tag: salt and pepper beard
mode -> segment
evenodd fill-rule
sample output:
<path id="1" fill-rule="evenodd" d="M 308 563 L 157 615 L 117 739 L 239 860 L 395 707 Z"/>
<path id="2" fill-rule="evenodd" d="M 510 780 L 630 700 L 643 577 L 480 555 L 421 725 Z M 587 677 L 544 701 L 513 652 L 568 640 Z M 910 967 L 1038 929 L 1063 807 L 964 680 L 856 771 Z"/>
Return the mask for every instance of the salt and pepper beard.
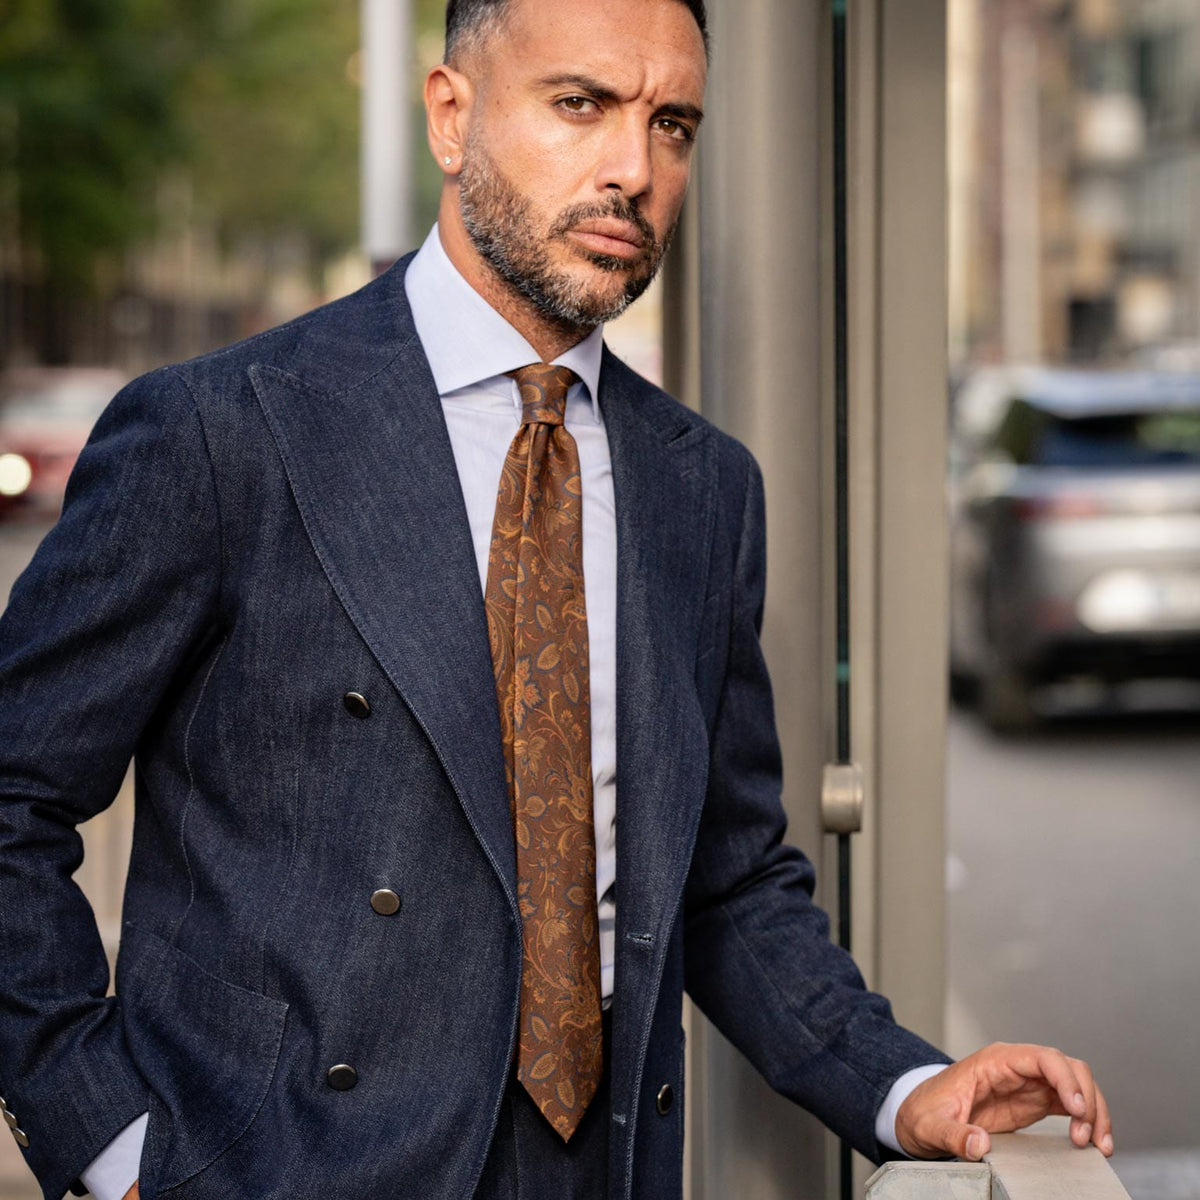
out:
<path id="1" fill-rule="evenodd" d="M 536 228 L 529 200 L 503 175 L 486 151 L 471 138 L 466 145 L 459 177 L 460 208 L 464 226 L 476 250 L 504 284 L 555 326 L 572 330 L 587 330 L 617 317 L 648 288 L 659 269 L 673 230 L 660 240 L 645 217 L 627 196 L 614 192 L 609 200 L 566 208 L 544 233 Z M 641 257 L 631 260 L 588 250 L 568 241 L 568 232 L 584 221 L 611 217 L 637 226 L 643 240 Z M 601 295 L 589 290 L 588 284 L 553 264 L 548 246 L 557 240 L 604 272 L 627 273 L 624 287 L 616 296 Z"/>

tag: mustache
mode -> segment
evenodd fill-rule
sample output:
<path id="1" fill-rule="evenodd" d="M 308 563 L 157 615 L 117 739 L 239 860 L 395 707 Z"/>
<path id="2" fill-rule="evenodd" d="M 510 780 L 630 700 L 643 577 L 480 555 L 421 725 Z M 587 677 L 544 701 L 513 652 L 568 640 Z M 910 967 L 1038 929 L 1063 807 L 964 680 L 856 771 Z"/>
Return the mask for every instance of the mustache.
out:
<path id="1" fill-rule="evenodd" d="M 633 225 L 637 228 L 641 236 L 643 248 L 657 250 L 660 244 L 652 225 L 631 200 L 624 196 L 614 194 L 608 202 L 574 205 L 563 211 L 555 221 L 550 231 L 552 237 L 562 238 L 577 225 L 585 221 L 607 218 L 614 218 Z"/>

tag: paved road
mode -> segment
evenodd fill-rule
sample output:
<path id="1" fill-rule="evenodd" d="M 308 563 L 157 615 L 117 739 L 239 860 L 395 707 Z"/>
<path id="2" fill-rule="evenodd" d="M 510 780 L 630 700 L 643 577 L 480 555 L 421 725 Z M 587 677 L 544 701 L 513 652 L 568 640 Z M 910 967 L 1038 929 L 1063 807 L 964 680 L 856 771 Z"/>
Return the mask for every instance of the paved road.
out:
<path id="1" fill-rule="evenodd" d="M 1200 1147 L 1200 707 L 1129 716 L 1064 720 L 1023 741 L 998 741 L 961 713 L 952 717 L 949 742 L 950 1034 L 954 1053 L 989 1039 L 1041 1041 L 1061 1045 L 1094 1064 L 1119 1123 L 1120 1149 Z"/>

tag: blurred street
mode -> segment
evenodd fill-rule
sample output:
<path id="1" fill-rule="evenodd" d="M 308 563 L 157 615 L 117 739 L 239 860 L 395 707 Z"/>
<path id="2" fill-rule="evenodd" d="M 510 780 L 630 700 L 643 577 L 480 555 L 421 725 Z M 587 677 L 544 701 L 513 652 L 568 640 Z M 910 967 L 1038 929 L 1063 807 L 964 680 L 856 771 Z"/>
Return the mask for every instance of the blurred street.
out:
<path id="1" fill-rule="evenodd" d="M 1200 714 L 1164 706 L 1132 716 L 1067 717 L 1026 738 L 997 740 L 969 714 L 951 713 L 948 761 L 949 1051 L 962 1054 L 989 1040 L 1034 1041 L 1061 1046 L 1092 1064 L 1111 1104 L 1120 1152 L 1200 1144 L 1200 1029 L 1194 1016 L 1200 978 Z M 1195 1196 L 1200 1189 L 1159 1194 Z M 1173 701 L 1196 700 L 1180 692 Z"/>
<path id="2" fill-rule="evenodd" d="M 0 603 L 6 602 L 13 583 L 27 563 L 49 526 L 39 523 L 12 523 L 0 526 Z"/>

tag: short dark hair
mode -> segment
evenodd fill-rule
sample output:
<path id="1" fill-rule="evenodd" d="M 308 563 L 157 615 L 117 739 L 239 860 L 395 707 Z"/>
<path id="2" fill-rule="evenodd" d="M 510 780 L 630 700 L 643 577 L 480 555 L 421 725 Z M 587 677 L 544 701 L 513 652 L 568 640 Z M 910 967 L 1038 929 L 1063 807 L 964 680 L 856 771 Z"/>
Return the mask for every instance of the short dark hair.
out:
<path id="1" fill-rule="evenodd" d="M 501 23 L 506 14 L 510 0 L 448 0 L 446 14 L 445 58 L 448 63 L 456 51 L 467 41 L 495 31 Z M 694 17 L 701 32 L 707 55 L 709 48 L 709 40 L 705 0 L 677 0 L 685 5 Z"/>

